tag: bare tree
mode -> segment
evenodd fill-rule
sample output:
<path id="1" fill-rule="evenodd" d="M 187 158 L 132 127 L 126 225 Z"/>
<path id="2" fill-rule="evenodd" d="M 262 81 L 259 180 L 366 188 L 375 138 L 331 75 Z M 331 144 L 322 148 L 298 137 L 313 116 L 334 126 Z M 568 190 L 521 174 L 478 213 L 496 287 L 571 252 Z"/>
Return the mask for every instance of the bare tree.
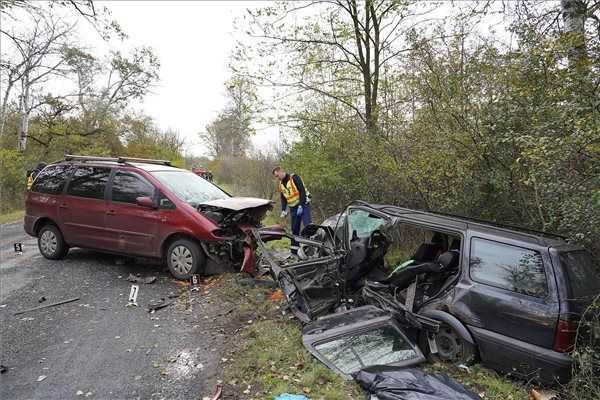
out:
<path id="1" fill-rule="evenodd" d="M 375 133 L 379 130 L 379 95 L 382 72 L 387 65 L 393 63 L 398 56 L 409 50 L 402 45 L 402 38 L 421 24 L 428 21 L 428 16 L 435 7 L 412 1 L 374 0 L 324 0 L 299 3 L 286 3 L 249 13 L 253 19 L 249 35 L 264 41 L 258 57 L 285 53 L 287 61 L 283 73 L 293 79 L 277 81 L 270 69 L 254 77 L 274 85 L 297 89 L 297 94 L 310 93 L 334 100 L 353 112 L 362 122 L 368 132 Z M 306 18 L 306 10 L 315 10 L 319 15 L 314 18 Z M 303 21 L 299 23 L 288 23 L 296 20 Z"/>
<path id="2" fill-rule="evenodd" d="M 3 54 L 2 71 L 4 76 L 5 84 L 0 113 L 0 134 L 3 134 L 7 108 L 11 95 L 12 90 L 19 85 L 20 91 L 18 105 L 20 116 L 18 138 L 18 147 L 21 151 L 26 149 L 30 112 L 39 105 L 39 97 L 34 96 L 36 87 L 47 81 L 50 77 L 63 74 L 65 61 L 63 54 L 63 49 L 73 30 L 75 24 L 67 24 L 45 14 L 34 14 L 32 18 L 32 27 L 29 31 L 22 33 L 0 29 L 0 35 L 9 40 L 14 50 L 14 57 Z"/>

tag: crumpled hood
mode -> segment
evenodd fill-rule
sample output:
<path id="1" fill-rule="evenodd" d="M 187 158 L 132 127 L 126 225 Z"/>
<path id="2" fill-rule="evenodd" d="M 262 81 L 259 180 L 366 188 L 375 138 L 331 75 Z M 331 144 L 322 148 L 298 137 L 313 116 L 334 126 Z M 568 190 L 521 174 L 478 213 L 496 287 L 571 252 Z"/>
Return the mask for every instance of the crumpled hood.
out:
<path id="1" fill-rule="evenodd" d="M 230 198 L 214 200 L 200 204 L 199 207 L 203 209 L 205 205 L 206 206 L 230 210 L 235 211 L 239 211 L 247 209 L 259 207 L 272 204 L 270 200 L 250 197 L 230 197 Z"/>
<path id="2" fill-rule="evenodd" d="M 266 214 L 272 207 L 272 200 L 248 197 L 231 197 L 229 198 L 209 201 L 198 205 L 198 210 L 221 227 L 232 227 L 242 225 L 258 226 Z"/>

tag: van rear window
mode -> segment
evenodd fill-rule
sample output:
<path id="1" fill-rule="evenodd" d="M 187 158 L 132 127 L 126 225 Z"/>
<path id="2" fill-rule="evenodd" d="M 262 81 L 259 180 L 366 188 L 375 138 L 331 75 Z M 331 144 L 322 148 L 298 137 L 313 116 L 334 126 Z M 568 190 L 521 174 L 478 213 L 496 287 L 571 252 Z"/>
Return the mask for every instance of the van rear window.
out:
<path id="1" fill-rule="evenodd" d="M 561 263 L 567 277 L 570 288 L 570 297 L 577 299 L 592 297 L 600 294 L 600 277 L 598 268 L 593 265 L 592 258 L 588 252 L 582 251 L 572 251 L 568 252 L 563 252 L 559 253 Z"/>

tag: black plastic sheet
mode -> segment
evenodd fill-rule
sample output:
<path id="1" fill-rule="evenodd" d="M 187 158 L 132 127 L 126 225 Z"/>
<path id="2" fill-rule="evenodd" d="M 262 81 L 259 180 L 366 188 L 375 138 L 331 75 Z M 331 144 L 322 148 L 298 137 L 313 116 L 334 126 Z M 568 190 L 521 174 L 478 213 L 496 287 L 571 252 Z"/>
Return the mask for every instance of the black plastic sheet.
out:
<path id="1" fill-rule="evenodd" d="M 354 374 L 354 379 L 370 394 L 379 400 L 482 400 L 477 394 L 469 390 L 445 374 L 430 374 L 419 369 L 378 366 L 364 369 Z"/>

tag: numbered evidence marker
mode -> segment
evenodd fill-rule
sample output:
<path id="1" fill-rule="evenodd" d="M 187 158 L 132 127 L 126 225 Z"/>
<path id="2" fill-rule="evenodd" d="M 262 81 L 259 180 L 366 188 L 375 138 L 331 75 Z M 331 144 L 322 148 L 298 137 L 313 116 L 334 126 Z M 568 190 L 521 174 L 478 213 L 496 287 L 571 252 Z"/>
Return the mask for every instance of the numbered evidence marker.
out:
<path id="1" fill-rule="evenodd" d="M 139 290 L 139 286 L 137 285 L 132 285 L 131 288 L 129 297 L 129 301 L 127 305 L 128 306 L 138 306 L 137 302 L 137 298 Z"/>
<path id="2" fill-rule="evenodd" d="M 19 255 L 23 253 L 23 248 L 22 243 L 18 242 L 20 243 L 14 243 L 14 251 Z"/>
<path id="3" fill-rule="evenodd" d="M 198 291 L 199 289 L 200 279 L 200 275 L 196 274 L 193 274 L 190 279 L 191 289 L 193 291 Z"/>

